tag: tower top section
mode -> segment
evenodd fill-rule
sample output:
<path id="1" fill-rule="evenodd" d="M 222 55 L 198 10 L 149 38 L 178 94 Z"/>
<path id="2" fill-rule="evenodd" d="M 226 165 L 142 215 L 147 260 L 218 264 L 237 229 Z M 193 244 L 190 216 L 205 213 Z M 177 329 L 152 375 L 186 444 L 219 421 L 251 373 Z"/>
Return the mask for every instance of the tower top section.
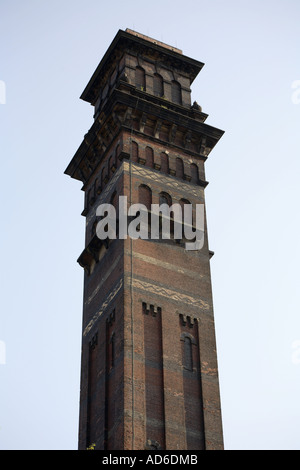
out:
<path id="1" fill-rule="evenodd" d="M 65 171 L 70 176 L 81 181 L 86 185 L 102 159 L 106 158 L 118 136 L 130 130 L 131 134 L 143 135 L 153 141 L 159 142 L 164 149 L 175 148 L 204 161 L 224 133 L 223 131 L 209 125 L 205 121 L 208 116 L 197 102 L 191 100 L 191 84 L 204 65 L 203 63 L 183 55 L 181 50 L 128 29 L 125 31 L 119 30 L 80 97 L 94 107 L 94 122 Z"/>
<path id="2" fill-rule="evenodd" d="M 151 60 L 156 63 L 170 64 L 174 67 L 188 76 L 191 84 L 205 64 L 184 55 L 182 50 L 127 28 L 125 31 L 119 30 L 102 59 L 84 90 L 80 98 L 94 105 L 99 95 L 99 91 L 104 87 L 109 77 L 109 70 L 111 74 L 124 55 L 130 51 L 130 55 L 134 53 L 137 57 L 143 57 L 147 56 L 149 60 Z"/>

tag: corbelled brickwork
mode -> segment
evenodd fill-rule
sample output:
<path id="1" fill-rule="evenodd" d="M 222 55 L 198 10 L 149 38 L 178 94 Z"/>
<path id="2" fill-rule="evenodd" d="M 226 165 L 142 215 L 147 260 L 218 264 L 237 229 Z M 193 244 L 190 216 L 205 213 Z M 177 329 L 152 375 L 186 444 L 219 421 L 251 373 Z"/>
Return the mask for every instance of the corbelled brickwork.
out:
<path id="1" fill-rule="evenodd" d="M 120 239 L 100 240 L 96 233 L 97 218 L 96 210 L 100 203 L 112 203 L 118 209 L 118 196 L 127 196 L 128 206 L 142 201 L 149 209 L 151 203 L 205 204 L 205 177 L 204 162 L 224 132 L 204 123 L 207 117 L 197 103 L 191 104 L 191 84 L 204 64 L 182 55 L 182 51 L 129 30 L 119 31 L 83 93 L 82 98 L 95 106 L 94 122 L 65 172 L 82 182 L 85 195 L 86 238 L 85 247 L 78 260 L 85 271 L 84 290 L 79 448 L 84 449 L 94 443 L 97 449 L 168 449 L 172 450 L 223 449 L 223 444 L 210 270 L 210 253 L 206 230 L 204 246 L 201 250 L 187 251 L 183 240 Z"/>

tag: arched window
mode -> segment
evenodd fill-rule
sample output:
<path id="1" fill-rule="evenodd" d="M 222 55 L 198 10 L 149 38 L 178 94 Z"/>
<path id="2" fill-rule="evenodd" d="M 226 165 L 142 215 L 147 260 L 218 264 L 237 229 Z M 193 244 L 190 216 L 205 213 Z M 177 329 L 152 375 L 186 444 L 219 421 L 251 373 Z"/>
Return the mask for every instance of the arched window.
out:
<path id="1" fill-rule="evenodd" d="M 180 158 L 176 158 L 176 176 L 179 178 L 183 178 L 184 174 L 184 167 L 183 160 Z"/>
<path id="2" fill-rule="evenodd" d="M 146 166 L 153 168 L 154 166 L 154 160 L 153 149 L 150 147 L 146 147 L 145 153 L 146 155 Z"/>
<path id="3" fill-rule="evenodd" d="M 147 208 L 149 210 L 151 210 L 152 198 L 152 193 L 151 189 L 147 186 L 143 184 L 142 183 L 139 187 L 139 202 L 140 204 L 144 204 Z"/>
<path id="4" fill-rule="evenodd" d="M 161 155 L 161 172 L 168 174 L 169 172 L 169 159 L 168 155 L 164 152 L 162 152 Z"/>
<path id="5" fill-rule="evenodd" d="M 172 200 L 171 196 L 167 193 L 165 192 L 161 192 L 159 196 L 159 204 L 166 204 L 170 206 L 172 205 Z"/>
<path id="6" fill-rule="evenodd" d="M 132 141 L 132 161 L 134 162 L 138 162 L 138 157 L 139 153 L 138 144 L 136 142 Z"/>
<path id="7" fill-rule="evenodd" d="M 172 81 L 171 84 L 171 93 L 172 101 L 177 104 L 182 104 L 181 87 L 181 85 L 176 81 Z"/>
<path id="8" fill-rule="evenodd" d="M 153 91 L 155 96 L 161 97 L 164 95 L 163 82 L 163 78 L 158 74 L 154 74 L 153 83 Z"/>
<path id="9" fill-rule="evenodd" d="M 198 184 L 199 179 L 198 170 L 198 166 L 194 163 L 192 164 L 191 165 L 191 182 L 195 184 Z"/>
<path id="10" fill-rule="evenodd" d="M 190 204 L 192 203 L 188 200 L 183 198 L 179 200 L 179 203 L 182 209 L 183 212 L 184 206 L 184 205 L 189 204 Z"/>
<path id="11" fill-rule="evenodd" d="M 137 65 L 135 72 L 135 84 L 137 88 L 143 91 L 146 91 L 146 86 L 145 73 L 144 69 L 138 66 Z"/>

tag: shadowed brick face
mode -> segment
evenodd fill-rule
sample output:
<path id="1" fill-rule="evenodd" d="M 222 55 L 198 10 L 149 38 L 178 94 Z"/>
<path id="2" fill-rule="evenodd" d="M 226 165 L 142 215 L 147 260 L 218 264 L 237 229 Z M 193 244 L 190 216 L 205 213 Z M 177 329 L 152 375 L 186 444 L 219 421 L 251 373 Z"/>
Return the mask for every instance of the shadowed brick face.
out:
<path id="1" fill-rule="evenodd" d="M 141 201 L 149 210 L 152 203 L 204 204 L 206 183 L 204 162 L 224 132 L 205 123 L 207 116 L 196 102 L 191 104 L 191 84 L 204 64 L 183 55 L 182 51 L 130 30 L 119 30 L 80 98 L 94 106 L 94 122 L 64 173 L 83 182 L 85 201 L 82 214 L 86 219 L 85 248 L 77 260 L 85 270 L 84 287 L 79 442 L 79 450 L 94 444 L 98 450 L 140 450 L 144 449 L 191 450 L 223 449 L 223 443 L 210 271 L 210 253 L 205 225 L 205 239 L 203 249 L 196 251 L 186 251 L 184 240 L 118 239 L 101 241 L 96 234 L 96 208 L 103 203 L 112 203 L 117 209 L 119 196 L 127 196 L 128 206 Z"/>

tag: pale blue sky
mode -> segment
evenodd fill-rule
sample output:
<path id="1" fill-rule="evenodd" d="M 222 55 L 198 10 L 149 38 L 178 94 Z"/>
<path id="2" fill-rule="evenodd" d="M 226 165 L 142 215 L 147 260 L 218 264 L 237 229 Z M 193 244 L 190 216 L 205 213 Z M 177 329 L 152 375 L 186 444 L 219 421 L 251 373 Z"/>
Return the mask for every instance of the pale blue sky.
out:
<path id="1" fill-rule="evenodd" d="M 78 98 L 119 28 L 131 28 L 178 47 L 187 55 L 206 64 L 192 86 L 192 96 L 209 116 L 207 123 L 225 130 L 225 134 L 206 162 L 208 185 L 206 193 L 210 247 L 216 253 L 211 262 L 225 446 L 228 449 L 300 449 L 300 367 L 298 350 L 300 341 L 299 236 L 300 105 L 293 101 L 293 82 L 300 79 L 299 47 L 300 41 L 300 4 L 298 0 L 267 0 L 153 1 L 149 4 L 132 0 L 111 2 L 91 0 L 0 0 L 0 80 L 6 84 L 6 104 L 0 104 L 2 228 L 1 233 L 1 291 L 0 340 L 7 350 L 5 364 L 0 363 L 0 449 L 77 449 L 83 272 L 76 262 L 84 244 L 83 194 L 81 184 L 62 174 L 92 123 L 93 108 Z"/>

